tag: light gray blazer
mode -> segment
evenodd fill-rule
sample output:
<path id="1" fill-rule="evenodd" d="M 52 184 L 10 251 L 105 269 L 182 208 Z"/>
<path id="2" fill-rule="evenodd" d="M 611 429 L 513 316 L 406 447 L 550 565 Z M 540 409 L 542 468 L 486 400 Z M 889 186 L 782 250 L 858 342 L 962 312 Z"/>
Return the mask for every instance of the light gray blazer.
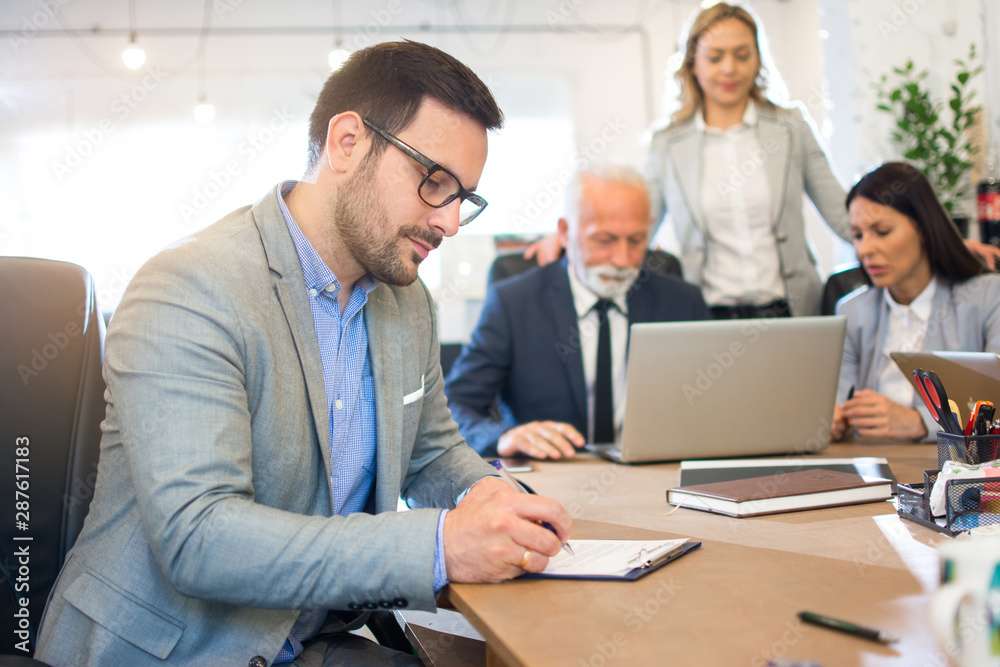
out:
<path id="1" fill-rule="evenodd" d="M 376 391 L 377 437 L 375 513 L 333 518 L 327 402 L 319 348 L 300 264 L 279 209 L 276 188 L 252 207 L 243 208 L 151 259 L 134 277 L 109 327 L 104 373 L 109 388 L 96 492 L 85 526 L 60 575 L 42 622 L 37 658 L 53 665 L 246 665 L 256 655 L 273 662 L 301 608 L 351 609 L 371 605 L 434 609 L 433 566 L 439 510 L 395 511 L 400 494 L 416 507 L 454 507 L 456 496 L 492 470 L 461 438 L 444 399 L 433 303 L 422 282 L 401 288 L 382 285 L 373 291 L 364 310 Z"/>
<path id="2" fill-rule="evenodd" d="M 931 313 L 922 351 L 963 351 L 1000 353 L 1000 274 L 983 274 L 958 284 L 939 278 L 933 301 Z M 836 402 L 844 402 L 852 384 L 857 389 L 875 389 L 879 370 L 878 360 L 885 346 L 889 317 L 883 288 L 863 288 L 844 298 L 838 305 L 837 313 L 847 317 L 847 328 Z M 934 440 L 939 427 L 916 393 L 911 406 L 920 412 L 928 431 L 928 440 Z"/>
<path id="3" fill-rule="evenodd" d="M 816 260 L 805 231 L 803 212 L 803 193 L 808 195 L 832 230 L 843 239 L 850 241 L 844 191 L 832 172 L 829 161 L 818 142 L 808 115 L 800 108 L 787 109 L 757 103 L 757 133 L 764 152 L 763 166 L 771 187 L 771 221 L 787 300 L 794 315 L 819 315 L 823 287 Z M 706 249 L 706 228 L 701 205 L 702 153 L 703 133 L 698 131 L 693 118 L 658 131 L 653 137 L 646 169 L 654 219 L 660 221 L 668 211 L 680 246 L 679 251 L 685 279 L 694 284 L 701 286 Z"/>

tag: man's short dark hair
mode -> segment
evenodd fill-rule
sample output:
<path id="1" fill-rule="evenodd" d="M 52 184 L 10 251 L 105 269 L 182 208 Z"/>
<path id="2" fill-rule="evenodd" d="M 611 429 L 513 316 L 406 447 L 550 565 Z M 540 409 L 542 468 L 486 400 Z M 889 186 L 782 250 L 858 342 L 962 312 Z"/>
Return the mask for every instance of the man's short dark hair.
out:
<path id="1" fill-rule="evenodd" d="M 503 115 L 488 88 L 471 69 L 443 51 L 419 42 L 406 41 L 380 43 L 353 53 L 341 67 L 330 75 L 321 92 L 310 118 L 308 161 L 308 171 L 314 168 L 324 151 L 330 119 L 341 112 L 353 111 L 380 128 L 395 134 L 406 128 L 412 121 L 424 99 L 430 97 L 447 108 L 467 115 L 489 130 L 499 129 L 503 122 Z M 372 157 L 378 156 L 388 143 L 373 132 Z"/>

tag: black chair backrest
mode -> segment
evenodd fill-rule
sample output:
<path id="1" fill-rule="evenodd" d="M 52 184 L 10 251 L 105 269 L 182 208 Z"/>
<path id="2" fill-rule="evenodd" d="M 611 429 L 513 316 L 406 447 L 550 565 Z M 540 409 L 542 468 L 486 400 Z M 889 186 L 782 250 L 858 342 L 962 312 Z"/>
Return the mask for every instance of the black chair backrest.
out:
<path id="1" fill-rule="evenodd" d="M 830 275 L 824 287 L 821 304 L 821 315 L 831 315 L 835 314 L 837 302 L 846 295 L 865 285 L 870 285 L 867 275 L 861 267 L 856 265 Z"/>
<path id="2" fill-rule="evenodd" d="M 525 259 L 520 252 L 500 255 L 496 257 L 490 268 L 487 279 L 488 286 L 497 281 L 520 273 L 538 265 L 535 259 Z M 643 266 L 650 271 L 682 278 L 682 269 L 679 259 L 670 253 L 660 250 L 647 250 Z"/>
<path id="3" fill-rule="evenodd" d="M 98 455 L 105 407 L 102 372 L 104 323 L 98 308 L 92 277 L 83 268 L 66 262 L 22 257 L 0 257 L 0 452 L 4 453 L 0 492 L 5 512 L 0 522 L 1 555 L 0 576 L 0 654 L 31 655 L 44 604 L 65 557 L 82 528 L 96 484 Z"/>
<path id="4" fill-rule="evenodd" d="M 460 355 L 463 348 L 463 343 L 440 343 L 440 362 L 442 369 L 442 377 L 447 377 L 453 364 Z"/>

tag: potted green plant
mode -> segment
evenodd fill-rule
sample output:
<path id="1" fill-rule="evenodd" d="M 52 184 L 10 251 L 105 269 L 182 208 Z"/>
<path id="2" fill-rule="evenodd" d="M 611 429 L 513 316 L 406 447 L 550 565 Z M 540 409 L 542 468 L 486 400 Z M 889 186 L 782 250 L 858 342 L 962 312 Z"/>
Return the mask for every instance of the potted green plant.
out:
<path id="1" fill-rule="evenodd" d="M 891 135 L 895 144 L 900 147 L 903 157 L 919 168 L 926 175 L 946 209 L 954 217 L 964 215 L 960 202 L 968 195 L 971 185 L 968 170 L 973 165 L 972 157 L 979 151 L 969 137 L 969 130 L 976 122 L 981 107 L 974 103 L 975 91 L 969 88 L 969 82 L 982 71 L 982 66 L 976 64 L 977 53 L 973 42 L 966 60 L 956 59 L 954 63 L 958 69 L 947 100 L 935 99 L 928 88 L 926 80 L 929 74 L 927 70 L 917 71 L 912 60 L 908 60 L 903 68 L 892 68 L 896 76 L 891 86 L 887 76 L 883 74 L 875 86 L 878 97 L 877 109 L 892 114 L 896 123 Z M 946 108 L 950 114 L 946 119 Z"/>

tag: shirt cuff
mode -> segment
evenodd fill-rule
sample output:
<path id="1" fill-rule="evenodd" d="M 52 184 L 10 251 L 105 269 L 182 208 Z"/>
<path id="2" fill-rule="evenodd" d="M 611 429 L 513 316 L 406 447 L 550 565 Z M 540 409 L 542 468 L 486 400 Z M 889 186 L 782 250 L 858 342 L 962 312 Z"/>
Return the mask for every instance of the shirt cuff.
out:
<path id="1" fill-rule="evenodd" d="M 447 577 L 444 546 L 444 539 L 443 535 L 445 519 L 448 510 L 443 510 L 440 514 L 437 528 L 436 545 L 434 564 L 434 593 L 436 595 L 449 583 Z"/>
<path id="2" fill-rule="evenodd" d="M 461 502 L 464 498 L 472 489 L 476 485 L 486 479 L 492 478 L 503 479 L 498 475 L 487 475 L 474 483 L 457 497 L 456 504 Z"/>
<path id="3" fill-rule="evenodd" d="M 437 530 L 434 566 L 434 579 L 433 583 L 436 596 L 448 583 L 445 559 L 444 539 L 443 535 L 445 518 L 448 511 L 443 509 L 439 517 Z M 492 478 L 503 479 L 496 475 L 487 475 L 476 482 L 460 494 L 457 499 L 456 503 L 461 502 L 474 486 L 485 479 Z"/>

